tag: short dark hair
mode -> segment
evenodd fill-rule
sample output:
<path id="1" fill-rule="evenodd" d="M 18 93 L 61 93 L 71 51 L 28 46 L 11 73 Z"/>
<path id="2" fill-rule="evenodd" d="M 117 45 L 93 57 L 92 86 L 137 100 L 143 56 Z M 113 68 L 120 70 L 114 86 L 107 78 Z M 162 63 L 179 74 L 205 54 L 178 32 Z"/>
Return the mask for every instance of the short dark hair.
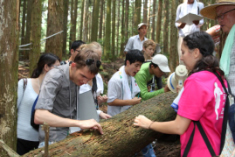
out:
<path id="1" fill-rule="evenodd" d="M 142 64 L 145 60 L 143 54 L 140 50 L 134 49 L 132 50 L 131 50 L 128 52 L 127 52 L 124 64 L 125 66 L 126 64 L 127 59 L 130 63 L 131 64 L 136 62 L 137 61 L 141 62 Z"/>
<path id="2" fill-rule="evenodd" d="M 158 65 L 152 62 L 149 64 L 149 68 L 150 68 L 152 64 L 154 67 L 155 68 L 159 67 L 158 66 Z"/>
<path id="3" fill-rule="evenodd" d="M 71 44 L 70 51 L 71 49 L 75 50 L 81 46 L 81 45 L 85 44 L 85 42 L 81 40 L 77 40 L 75 41 Z"/>

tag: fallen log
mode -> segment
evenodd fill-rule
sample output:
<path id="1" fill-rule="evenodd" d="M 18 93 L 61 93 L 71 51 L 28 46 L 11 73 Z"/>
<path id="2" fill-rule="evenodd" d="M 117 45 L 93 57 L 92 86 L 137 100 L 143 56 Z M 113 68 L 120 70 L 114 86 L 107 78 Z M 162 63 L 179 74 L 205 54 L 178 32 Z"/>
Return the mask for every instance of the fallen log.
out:
<path id="1" fill-rule="evenodd" d="M 132 156 L 139 151 L 145 146 L 150 143 L 155 139 L 160 137 L 163 134 L 155 132 L 151 130 L 147 130 L 137 127 L 133 126 L 133 119 L 140 114 L 142 114 L 151 119 L 155 121 L 167 121 L 175 119 L 176 114 L 170 105 L 176 96 L 177 95 L 170 92 L 168 92 L 155 97 L 132 107 L 126 111 L 115 116 L 110 119 L 101 121 L 101 124 L 105 135 L 101 135 L 97 132 L 87 130 L 83 132 L 76 135 L 71 135 L 64 140 L 56 143 L 49 146 L 49 156 L 63 156 L 96 157 L 127 157 Z M 38 149 L 28 153 L 23 156 L 25 157 L 32 156 L 36 156 L 38 157 L 43 156 L 44 152 L 43 149 Z"/>

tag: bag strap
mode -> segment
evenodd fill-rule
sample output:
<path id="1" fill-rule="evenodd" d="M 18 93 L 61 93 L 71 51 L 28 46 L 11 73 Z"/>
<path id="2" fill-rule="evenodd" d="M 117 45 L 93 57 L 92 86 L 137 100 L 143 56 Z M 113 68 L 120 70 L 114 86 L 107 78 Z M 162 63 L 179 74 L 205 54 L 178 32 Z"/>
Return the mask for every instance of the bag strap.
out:
<path id="1" fill-rule="evenodd" d="M 27 78 L 23 78 L 23 93 L 21 101 L 19 104 L 18 109 L 20 107 L 22 100 L 24 96 L 25 90 L 27 86 Z"/>
<path id="2" fill-rule="evenodd" d="M 220 155 L 222 151 L 224 146 L 226 130 L 227 128 L 228 113 L 229 105 L 229 101 L 228 96 L 229 94 L 227 90 L 221 77 L 221 76 L 218 75 L 218 73 L 214 73 L 219 80 L 225 91 L 226 95 L 226 100 L 224 112 L 224 116 L 223 120 L 221 136 L 220 153 Z M 200 132 L 202 136 L 211 155 L 212 156 L 216 156 L 216 155 L 204 131 L 200 122 L 198 121 L 193 121 L 194 123 L 194 128 L 190 136 L 190 138 L 186 146 L 184 153 L 183 152 L 183 157 L 187 157 L 188 154 L 193 141 L 193 139 L 195 131 L 195 124 L 197 125 Z"/>
<path id="3" fill-rule="evenodd" d="M 97 111 L 99 108 L 97 97 L 97 93 L 96 92 L 98 87 L 97 86 L 97 81 L 95 76 L 92 80 L 93 84 L 92 82 L 92 91 L 95 97 L 94 98 L 94 99 L 96 106 Z"/>

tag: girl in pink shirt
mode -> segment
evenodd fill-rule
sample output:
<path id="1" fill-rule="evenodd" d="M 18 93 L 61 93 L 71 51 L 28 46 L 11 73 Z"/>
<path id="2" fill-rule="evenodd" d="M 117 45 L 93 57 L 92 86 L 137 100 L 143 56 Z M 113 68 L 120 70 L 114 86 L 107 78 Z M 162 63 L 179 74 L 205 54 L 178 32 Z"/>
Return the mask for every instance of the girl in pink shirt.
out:
<path id="1" fill-rule="evenodd" d="M 167 122 L 154 122 L 142 115 L 135 118 L 134 125 L 164 133 L 173 134 L 179 134 L 181 141 L 181 155 L 182 157 L 194 127 L 193 121 L 198 121 L 200 122 L 205 133 L 216 155 L 219 155 L 220 151 L 220 143 L 225 103 L 226 101 L 226 94 L 219 80 L 213 73 L 217 72 L 223 79 L 224 73 L 219 67 L 219 62 L 212 54 L 214 50 L 214 43 L 210 35 L 204 32 L 195 32 L 185 37 L 181 47 L 182 55 L 180 59 L 182 60 L 189 71 L 189 75 L 184 84 L 184 85 L 174 103 L 178 104 L 178 112 L 175 120 Z M 197 157 L 200 153 L 200 157 L 207 157 L 211 155 L 196 125 L 195 126 L 195 132 L 193 137 L 193 141 L 187 156 L 190 157 Z M 224 81 L 225 86 L 227 86 L 226 81 Z"/>

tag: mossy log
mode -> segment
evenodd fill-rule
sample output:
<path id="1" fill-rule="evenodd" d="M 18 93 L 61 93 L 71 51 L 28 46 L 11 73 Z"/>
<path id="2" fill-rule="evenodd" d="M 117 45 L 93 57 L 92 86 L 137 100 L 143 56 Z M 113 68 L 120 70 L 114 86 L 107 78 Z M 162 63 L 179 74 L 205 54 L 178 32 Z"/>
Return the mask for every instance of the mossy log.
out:
<path id="1" fill-rule="evenodd" d="M 152 120 L 157 121 L 167 121 L 175 119 L 176 114 L 170 105 L 176 96 L 177 95 L 170 92 L 168 92 L 155 97 L 132 107 L 126 111 L 119 114 L 107 120 L 100 121 L 105 135 L 101 135 L 97 132 L 87 130 L 83 132 L 76 135 L 71 135 L 64 140 L 49 146 L 49 156 L 63 156 L 96 157 L 130 157 L 134 154 L 139 151 L 145 146 L 150 143 L 155 139 L 160 137 L 162 134 L 150 130 L 146 130 L 138 127 L 133 126 L 133 119 L 140 114 L 144 115 Z M 43 156 L 44 149 L 37 149 L 26 154 L 23 156 Z"/>

